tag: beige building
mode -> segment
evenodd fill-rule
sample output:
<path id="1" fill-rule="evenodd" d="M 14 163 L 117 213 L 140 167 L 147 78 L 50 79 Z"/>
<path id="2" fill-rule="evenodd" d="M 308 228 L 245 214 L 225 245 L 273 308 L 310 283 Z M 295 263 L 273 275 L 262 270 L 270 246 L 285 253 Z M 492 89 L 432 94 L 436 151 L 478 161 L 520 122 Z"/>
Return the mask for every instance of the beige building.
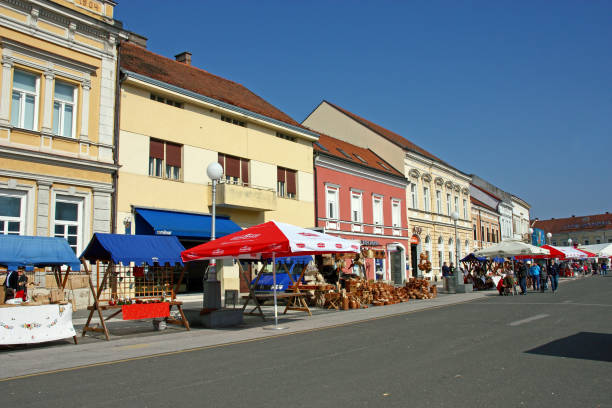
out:
<path id="1" fill-rule="evenodd" d="M 397 169 L 403 169 L 409 183 L 406 193 L 408 227 L 411 231 L 411 247 L 408 253 L 408 263 L 414 277 L 420 272 L 417 267 L 421 252 L 427 252 L 432 265 L 432 271 L 426 276 L 440 278 L 442 262 L 451 263 L 469 253 L 472 230 L 469 191 L 470 177 L 447 163 L 401 136 L 329 102 L 324 101 L 302 122 L 305 126 L 334 136 L 358 146 L 371 149 Z M 451 216 L 454 211 L 458 212 L 457 233 L 457 242 L 455 242 L 455 224 Z"/>
<path id="2" fill-rule="evenodd" d="M 572 245 L 588 245 L 612 243 L 612 214 L 607 212 L 603 214 L 580 216 L 574 216 L 563 218 L 542 220 L 536 219 L 531 224 L 532 228 L 542 229 L 546 233 L 551 233 L 551 238 L 546 241 L 554 246 L 563 246 L 570 245 L 570 239 Z"/>
<path id="3" fill-rule="evenodd" d="M 47 1 L 1 0 L 0 5 L 0 46 L 2 57 L 0 108 L 0 234 L 16 234 L 64 237 L 78 255 L 94 232 L 110 232 L 112 228 L 112 208 L 115 189 L 113 177 L 117 167 L 114 161 L 115 149 L 114 134 L 116 89 L 117 41 L 126 35 L 121 31 L 121 24 L 113 19 L 114 2 L 109 0 L 71 1 L 65 0 Z"/>
<path id="4" fill-rule="evenodd" d="M 488 247 L 501 241 L 500 234 L 499 214 L 497 212 L 494 208 L 478 200 L 472 196 L 471 199 L 471 212 L 472 216 L 473 240 L 472 251 Z"/>
<path id="5" fill-rule="evenodd" d="M 205 170 L 210 163 L 219 162 L 224 169 L 224 178 L 217 188 L 216 202 L 217 220 L 217 237 L 228 233 L 222 228 L 235 226 L 246 227 L 274 220 L 305 227 L 314 227 L 313 143 L 318 137 L 315 133 L 305 129 L 284 113 L 239 84 L 212 74 L 191 65 L 191 53 L 180 53 L 174 60 L 147 51 L 145 41 L 122 43 L 120 48 L 121 80 L 118 202 L 117 223 L 123 225 L 127 233 L 173 234 L 188 248 L 210 239 L 210 215 L 212 208 L 211 182 Z M 218 275 L 222 283 L 222 289 L 236 289 L 240 286 L 237 266 L 230 261 L 223 264 Z M 190 271 L 190 290 L 201 290 L 201 278 L 194 271 Z"/>

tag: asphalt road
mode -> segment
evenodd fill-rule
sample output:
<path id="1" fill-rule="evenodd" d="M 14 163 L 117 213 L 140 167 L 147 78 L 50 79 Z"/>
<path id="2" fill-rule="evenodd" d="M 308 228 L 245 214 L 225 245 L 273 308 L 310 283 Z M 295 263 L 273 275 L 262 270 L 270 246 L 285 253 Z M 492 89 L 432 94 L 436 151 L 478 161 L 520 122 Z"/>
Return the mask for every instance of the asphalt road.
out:
<path id="1" fill-rule="evenodd" d="M 0 382 L 1 406 L 54 407 L 282 407 L 612 407 L 612 277 L 595 276 L 562 285 L 558 294 L 530 292 L 527 296 L 502 297 L 494 295 L 478 301 L 299 334 L 283 335 L 267 339 L 78 369 Z"/>

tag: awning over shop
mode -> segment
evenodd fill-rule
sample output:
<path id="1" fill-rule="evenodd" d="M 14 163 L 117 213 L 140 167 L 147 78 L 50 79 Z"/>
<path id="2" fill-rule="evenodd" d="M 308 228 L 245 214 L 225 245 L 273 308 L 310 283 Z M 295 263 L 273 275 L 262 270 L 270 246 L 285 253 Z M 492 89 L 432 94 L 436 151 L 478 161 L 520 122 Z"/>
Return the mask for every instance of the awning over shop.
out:
<path id="1" fill-rule="evenodd" d="M 177 263 L 182 264 L 182 260 L 180 255 L 185 249 L 178 240 L 178 238 L 173 236 L 133 235 L 109 234 L 95 233 L 82 255 L 80 256 L 90 261 L 100 260 L 111 261 L 128 265 L 131 261 L 138 265 L 145 263 L 150 265 L 156 262 L 161 265 L 168 264 L 173 265 Z"/>
<path id="2" fill-rule="evenodd" d="M 277 258 L 274 260 L 278 263 L 290 265 L 293 264 L 307 264 L 314 259 L 312 255 L 307 255 L 305 256 L 301 256 L 281 257 Z M 271 258 L 267 260 L 271 262 Z"/>
<path id="3" fill-rule="evenodd" d="M 138 235 L 165 235 L 176 236 L 180 238 L 192 238 L 205 240 L 210 239 L 212 228 L 212 215 L 196 214 L 164 210 L 158 210 L 139 208 L 134 208 L 136 233 Z M 216 239 L 243 229 L 232 221 L 229 217 L 216 215 L 215 220 Z"/>
<path id="4" fill-rule="evenodd" d="M 80 271 L 80 263 L 72 249 L 64 238 L 33 236 L 7 235 L 0 235 L 0 265 L 6 266 L 10 270 L 15 270 L 19 267 L 29 267 L 60 266 L 65 265 L 69 266 L 73 271 Z"/>

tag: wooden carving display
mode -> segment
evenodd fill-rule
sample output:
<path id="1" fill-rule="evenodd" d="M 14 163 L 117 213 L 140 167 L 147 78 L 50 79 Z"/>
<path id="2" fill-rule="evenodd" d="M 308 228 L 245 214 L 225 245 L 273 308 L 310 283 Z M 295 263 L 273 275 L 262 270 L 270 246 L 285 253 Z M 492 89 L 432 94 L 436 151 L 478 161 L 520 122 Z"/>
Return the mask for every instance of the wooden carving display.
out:
<path id="1" fill-rule="evenodd" d="M 426 252 L 422 252 L 420 255 L 420 261 L 418 265 L 419 270 L 426 272 L 430 272 L 432 270 L 431 263 L 428 258 L 428 254 Z"/>

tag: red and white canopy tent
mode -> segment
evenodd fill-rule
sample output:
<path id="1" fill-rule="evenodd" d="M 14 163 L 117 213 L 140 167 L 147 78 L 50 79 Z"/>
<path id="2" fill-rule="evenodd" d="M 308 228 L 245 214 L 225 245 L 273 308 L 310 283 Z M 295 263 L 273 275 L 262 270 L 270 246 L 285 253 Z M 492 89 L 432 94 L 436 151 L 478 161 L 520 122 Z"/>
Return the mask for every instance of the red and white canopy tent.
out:
<path id="1" fill-rule="evenodd" d="M 585 251 L 580 250 L 575 248 L 571 246 L 562 246 L 542 245 L 541 248 L 549 250 L 551 254 L 543 255 L 525 255 L 515 257 L 518 259 L 550 259 L 550 258 L 563 260 L 568 259 L 584 259 L 590 257 L 590 254 Z"/>
<path id="2" fill-rule="evenodd" d="M 276 272 L 275 257 L 283 257 L 303 255 L 312 255 L 332 253 L 360 253 L 360 244 L 355 242 L 288 224 L 272 221 L 248 228 L 181 252 L 182 261 L 186 262 L 199 260 L 220 259 L 268 259 L 272 257 L 273 271 L 275 318 L 275 326 L 278 327 L 276 290 Z"/>

